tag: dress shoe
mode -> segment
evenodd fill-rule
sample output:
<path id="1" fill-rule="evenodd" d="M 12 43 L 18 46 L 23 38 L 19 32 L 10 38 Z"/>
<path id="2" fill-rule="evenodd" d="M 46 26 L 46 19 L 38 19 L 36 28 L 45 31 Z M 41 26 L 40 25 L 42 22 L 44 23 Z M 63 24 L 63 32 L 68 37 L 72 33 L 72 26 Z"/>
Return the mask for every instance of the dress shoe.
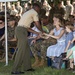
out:
<path id="1" fill-rule="evenodd" d="M 24 74 L 24 72 L 11 72 L 11 74 Z"/>
<path id="2" fill-rule="evenodd" d="M 35 69 L 31 68 L 32 69 L 25 70 L 28 71 L 35 71 Z"/>

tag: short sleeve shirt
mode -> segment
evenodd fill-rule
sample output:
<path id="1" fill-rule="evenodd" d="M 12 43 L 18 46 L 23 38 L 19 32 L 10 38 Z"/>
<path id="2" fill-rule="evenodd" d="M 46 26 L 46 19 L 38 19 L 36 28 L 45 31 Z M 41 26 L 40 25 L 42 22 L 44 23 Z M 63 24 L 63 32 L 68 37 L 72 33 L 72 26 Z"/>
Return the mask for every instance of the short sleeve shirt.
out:
<path id="1" fill-rule="evenodd" d="M 34 9 L 30 9 L 29 11 L 25 12 L 21 18 L 18 23 L 18 26 L 22 26 L 26 28 L 30 28 L 31 23 L 34 21 L 39 21 L 38 14 Z"/>

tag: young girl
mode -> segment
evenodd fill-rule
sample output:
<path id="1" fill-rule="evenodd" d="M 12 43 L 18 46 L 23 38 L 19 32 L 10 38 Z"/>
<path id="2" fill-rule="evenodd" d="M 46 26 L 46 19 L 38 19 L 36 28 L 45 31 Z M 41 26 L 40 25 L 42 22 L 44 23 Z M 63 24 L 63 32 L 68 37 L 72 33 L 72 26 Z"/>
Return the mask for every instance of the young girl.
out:
<path id="1" fill-rule="evenodd" d="M 67 33 L 66 37 L 66 41 L 65 44 L 66 42 L 66 47 L 64 52 L 68 52 L 66 53 L 69 54 L 70 50 L 74 45 L 74 44 L 70 42 L 72 41 L 74 37 L 73 36 L 73 27 L 75 26 L 71 25 L 66 25 L 65 28 Z M 72 64 L 73 59 L 72 58 L 74 57 L 70 56 L 70 68 L 73 68 L 73 62 Z M 66 59 L 65 57 L 64 60 Z"/>
<path id="2" fill-rule="evenodd" d="M 71 43 L 72 39 L 74 38 L 73 33 L 73 27 L 75 26 L 71 25 L 69 25 L 69 24 L 65 26 L 65 29 L 67 33 L 66 35 L 66 39 L 65 43 L 66 45 L 65 52 L 66 52 L 71 49 L 74 45 L 75 44 Z"/>

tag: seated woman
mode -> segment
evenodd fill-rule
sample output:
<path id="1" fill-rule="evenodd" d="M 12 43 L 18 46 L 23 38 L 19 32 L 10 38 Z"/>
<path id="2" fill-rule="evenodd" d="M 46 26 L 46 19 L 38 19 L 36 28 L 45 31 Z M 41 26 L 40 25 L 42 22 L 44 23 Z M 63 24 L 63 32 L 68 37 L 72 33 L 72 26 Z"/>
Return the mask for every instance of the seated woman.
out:
<path id="1" fill-rule="evenodd" d="M 4 25 L 5 20 L 4 16 L 0 16 L 0 47 L 2 47 L 2 43 L 4 39 L 5 33 L 5 23 Z"/>
<path id="2" fill-rule="evenodd" d="M 63 17 L 62 19 L 61 15 L 55 15 L 53 19 L 55 28 L 48 34 L 44 34 L 47 36 L 49 37 L 47 38 L 51 37 L 57 40 L 57 43 L 54 45 L 48 47 L 47 50 L 47 57 L 49 57 L 53 59 L 54 59 L 55 56 L 58 56 L 56 57 L 60 56 L 60 54 L 64 52 L 65 46 L 65 37 L 66 39 L 65 31 L 63 27 Z"/>

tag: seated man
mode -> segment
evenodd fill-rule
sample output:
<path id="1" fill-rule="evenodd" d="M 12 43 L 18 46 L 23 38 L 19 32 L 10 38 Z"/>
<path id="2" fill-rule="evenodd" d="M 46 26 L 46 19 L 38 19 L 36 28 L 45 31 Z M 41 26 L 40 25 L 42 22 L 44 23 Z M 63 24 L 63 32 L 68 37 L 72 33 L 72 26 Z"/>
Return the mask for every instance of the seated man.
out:
<path id="1" fill-rule="evenodd" d="M 37 67 L 42 66 L 45 64 L 46 54 L 46 50 L 49 45 L 53 43 L 55 43 L 50 40 L 52 39 L 48 40 L 50 39 L 46 40 L 44 39 L 47 39 L 43 36 L 42 35 L 40 40 L 40 37 L 35 38 L 32 42 L 33 43 L 30 48 L 31 48 L 31 50 L 35 59 L 35 61 L 32 65 L 33 67 Z M 49 31 L 54 27 L 49 23 L 48 18 L 47 16 L 43 16 L 42 23 L 42 28 L 44 32 L 49 33 Z M 39 50 L 41 53 L 40 58 L 41 56 L 41 62 L 39 59 L 38 54 Z"/>

